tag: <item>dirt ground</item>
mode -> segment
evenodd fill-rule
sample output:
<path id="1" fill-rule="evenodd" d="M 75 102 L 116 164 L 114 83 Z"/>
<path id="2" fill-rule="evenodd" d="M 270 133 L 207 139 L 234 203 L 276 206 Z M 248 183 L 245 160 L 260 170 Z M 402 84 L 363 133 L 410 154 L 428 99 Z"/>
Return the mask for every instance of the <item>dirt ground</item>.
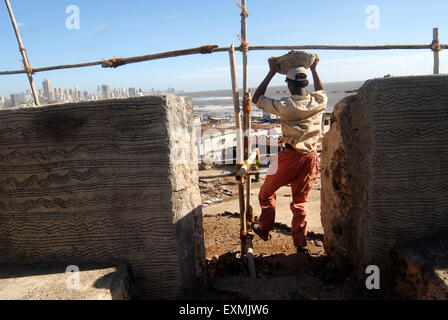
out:
<path id="1" fill-rule="evenodd" d="M 290 226 L 280 223 L 276 223 L 275 229 L 272 233 L 272 239 L 266 242 L 255 235 L 253 240 L 254 260 L 256 268 L 257 279 L 249 279 L 247 260 L 240 258 L 240 241 L 239 237 L 240 223 L 239 213 L 223 210 L 226 202 L 230 203 L 238 198 L 237 186 L 233 177 L 227 177 L 208 180 L 200 180 L 200 189 L 204 208 L 221 208 L 217 210 L 204 210 L 204 212 L 214 212 L 210 214 L 205 213 L 203 217 L 204 238 L 205 242 L 207 263 L 206 279 L 207 279 L 206 291 L 203 295 L 203 299 L 284 300 L 323 299 L 379 299 L 400 298 L 393 293 L 376 293 L 365 290 L 364 284 L 355 279 L 352 270 L 343 270 L 335 268 L 329 260 L 322 245 L 323 237 L 322 233 L 312 231 L 308 233 L 307 246 L 310 254 L 297 253 L 292 240 Z M 200 172 L 200 176 L 211 176 L 231 172 L 234 168 L 230 166 L 225 168 L 211 169 Z M 260 188 L 264 180 L 264 176 L 260 176 L 260 181 L 252 184 L 254 189 Z M 318 201 L 314 205 L 320 210 L 320 197 L 316 196 L 310 201 Z M 314 187 L 315 192 L 320 192 L 320 176 Z"/>

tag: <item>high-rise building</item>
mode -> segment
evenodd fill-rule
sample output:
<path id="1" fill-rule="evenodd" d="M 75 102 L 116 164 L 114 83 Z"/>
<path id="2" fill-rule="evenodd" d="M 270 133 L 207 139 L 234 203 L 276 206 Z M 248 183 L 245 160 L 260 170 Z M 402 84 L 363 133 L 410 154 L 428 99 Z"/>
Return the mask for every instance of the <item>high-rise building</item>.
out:
<path id="1" fill-rule="evenodd" d="M 107 85 L 102 85 L 101 88 L 101 98 L 104 99 L 108 99 L 112 98 L 112 94 L 110 90 L 110 87 Z"/>
<path id="2" fill-rule="evenodd" d="M 23 100 L 22 98 L 23 98 L 22 94 L 11 94 L 11 107 L 18 107 L 22 104 Z"/>
<path id="3" fill-rule="evenodd" d="M 44 80 L 42 84 L 43 86 L 43 96 L 49 101 L 54 101 L 54 95 L 52 83 L 49 80 L 45 79 Z"/>

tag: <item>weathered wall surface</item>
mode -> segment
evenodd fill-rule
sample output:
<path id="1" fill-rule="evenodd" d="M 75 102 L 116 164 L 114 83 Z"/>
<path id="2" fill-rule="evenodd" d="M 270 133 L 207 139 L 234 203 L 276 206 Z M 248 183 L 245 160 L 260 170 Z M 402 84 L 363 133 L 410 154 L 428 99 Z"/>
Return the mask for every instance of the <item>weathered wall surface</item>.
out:
<path id="1" fill-rule="evenodd" d="M 201 265 L 204 259 L 204 251 L 199 189 L 197 185 L 197 163 L 193 153 L 194 145 L 192 105 L 189 100 L 171 95 L 115 100 L 7 110 L 0 111 L 0 262 L 35 262 L 58 261 L 74 264 L 81 262 L 128 261 L 136 278 L 139 294 L 146 298 L 170 299 L 179 297 L 196 282 L 196 277 L 201 275 Z"/>
<path id="2" fill-rule="evenodd" d="M 410 241 L 448 231 L 448 76 L 421 76 L 417 77 L 384 78 L 367 81 L 356 96 L 347 97 L 335 106 L 332 125 L 323 142 L 322 169 L 322 221 L 326 237 L 326 251 L 339 265 L 354 266 L 357 271 L 365 276 L 365 267 L 372 264 L 378 265 L 384 274 L 389 274 L 391 263 L 391 250 L 397 241 Z"/>

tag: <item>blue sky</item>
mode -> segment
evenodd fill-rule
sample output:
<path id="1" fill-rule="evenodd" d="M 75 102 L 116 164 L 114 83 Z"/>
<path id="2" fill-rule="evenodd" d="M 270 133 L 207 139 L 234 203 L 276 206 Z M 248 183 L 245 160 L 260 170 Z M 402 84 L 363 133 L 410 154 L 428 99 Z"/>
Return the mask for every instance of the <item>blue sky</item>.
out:
<path id="1" fill-rule="evenodd" d="M 240 11 L 235 0 L 69 0 L 10 0 L 15 13 L 29 58 L 33 67 L 93 61 L 114 57 L 126 57 L 195 47 L 207 44 L 214 44 L 227 47 L 233 42 L 239 44 L 236 34 L 240 32 Z M 426 44 L 432 42 L 432 27 L 439 27 L 441 43 L 448 43 L 448 0 L 337 0 L 322 0 L 317 2 L 298 0 L 247 0 L 249 16 L 248 21 L 248 38 L 251 45 L 300 44 Z M 95 91 L 98 84 L 106 83 L 114 87 L 128 87 L 164 89 L 168 87 L 190 91 L 230 89 L 229 61 L 227 53 L 215 53 L 211 55 L 187 56 L 123 66 L 117 69 L 104 69 L 97 67 L 39 73 L 33 76 L 39 89 L 44 78 L 50 79 L 55 87 L 73 88 L 76 84 L 83 90 Z M 324 82 L 364 80 L 389 74 L 398 75 L 432 74 L 433 56 L 430 50 L 394 50 L 385 51 L 313 51 L 321 56 L 320 74 Z M 21 68 L 21 57 L 5 5 L 0 2 L 0 16 L 1 70 L 16 70 Z M 286 51 L 252 51 L 249 55 L 249 86 L 256 87 L 268 71 L 266 60 L 271 56 L 285 55 Z M 0 76 L 0 95 L 5 96 L 28 89 L 27 77 L 23 75 Z M 74 4 L 80 8 L 80 30 L 70 30 L 66 28 L 66 7 Z M 366 22 L 369 15 L 365 9 L 370 5 L 376 5 L 380 11 L 380 29 L 367 29 Z M 446 50 L 441 52 L 441 73 L 448 73 L 448 57 Z M 283 85 L 283 76 L 275 76 L 272 85 Z M 237 54 L 238 62 L 241 66 L 241 55 Z"/>

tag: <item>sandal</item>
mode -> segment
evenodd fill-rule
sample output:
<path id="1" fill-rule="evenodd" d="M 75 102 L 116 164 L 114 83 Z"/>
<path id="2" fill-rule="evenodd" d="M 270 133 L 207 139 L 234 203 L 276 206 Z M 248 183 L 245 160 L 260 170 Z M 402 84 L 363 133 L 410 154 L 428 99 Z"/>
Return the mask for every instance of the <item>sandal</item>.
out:
<path id="1" fill-rule="evenodd" d="M 258 223 L 254 223 L 252 226 L 253 232 L 257 234 L 262 240 L 267 241 L 271 239 L 271 235 L 270 235 L 269 231 L 265 231 L 260 229 L 260 227 Z"/>

